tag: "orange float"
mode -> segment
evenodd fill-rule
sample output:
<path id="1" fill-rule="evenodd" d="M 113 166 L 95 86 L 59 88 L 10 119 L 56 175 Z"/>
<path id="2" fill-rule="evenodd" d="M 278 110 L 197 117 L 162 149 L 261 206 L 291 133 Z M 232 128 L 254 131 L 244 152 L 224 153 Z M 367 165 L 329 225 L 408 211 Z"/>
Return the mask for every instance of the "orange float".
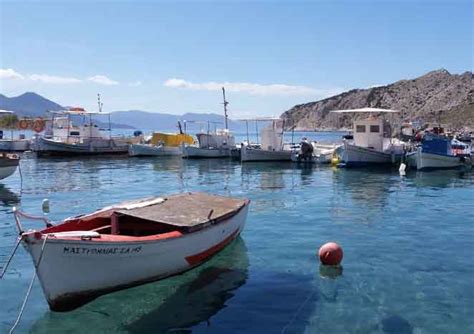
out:
<path id="1" fill-rule="evenodd" d="M 45 126 L 45 124 L 44 120 L 40 119 L 38 119 L 34 121 L 33 126 L 33 130 L 38 133 L 43 131 Z"/>
<path id="2" fill-rule="evenodd" d="M 343 253 L 342 249 L 337 243 L 333 242 L 329 242 L 321 246 L 318 253 L 320 260 L 323 265 L 332 265 L 330 266 L 339 265 L 341 262 L 343 257 Z"/>
<path id="3" fill-rule="evenodd" d="M 18 125 L 20 129 L 25 130 L 28 128 L 28 121 L 24 119 L 23 119 L 19 121 Z"/>

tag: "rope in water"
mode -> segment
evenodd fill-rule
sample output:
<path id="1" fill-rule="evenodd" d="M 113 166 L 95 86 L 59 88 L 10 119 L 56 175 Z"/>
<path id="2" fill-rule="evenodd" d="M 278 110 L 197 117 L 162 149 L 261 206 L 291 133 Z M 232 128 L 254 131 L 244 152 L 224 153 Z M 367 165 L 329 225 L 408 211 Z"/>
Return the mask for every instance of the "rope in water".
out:
<path id="1" fill-rule="evenodd" d="M 27 301 L 31 292 L 37 275 L 37 271 L 40 265 L 43 256 L 45 245 L 49 235 L 47 233 L 46 235 L 41 248 L 41 252 L 38 260 L 38 264 L 35 267 L 35 271 L 29 286 L 18 316 L 14 324 L 11 328 L 8 334 L 12 334 L 15 330 L 21 319 L 23 313 L 26 306 Z"/>
<path id="2" fill-rule="evenodd" d="M 13 257 L 17 250 L 19 245 L 21 242 L 21 238 L 18 238 L 14 248 L 0 274 L 0 279 L 2 279 L 3 278 L 10 263 Z"/>
<path id="3" fill-rule="evenodd" d="M 20 193 L 22 192 L 23 188 L 23 180 L 21 166 L 21 161 L 20 159 L 18 166 L 18 168 L 20 176 Z"/>
<path id="4" fill-rule="evenodd" d="M 318 290 L 314 290 L 303 302 L 298 308 L 294 315 L 293 316 L 290 320 L 283 328 L 281 332 L 283 334 L 285 333 L 289 326 L 291 326 L 298 316 L 308 301 L 314 296 L 317 291 Z"/>

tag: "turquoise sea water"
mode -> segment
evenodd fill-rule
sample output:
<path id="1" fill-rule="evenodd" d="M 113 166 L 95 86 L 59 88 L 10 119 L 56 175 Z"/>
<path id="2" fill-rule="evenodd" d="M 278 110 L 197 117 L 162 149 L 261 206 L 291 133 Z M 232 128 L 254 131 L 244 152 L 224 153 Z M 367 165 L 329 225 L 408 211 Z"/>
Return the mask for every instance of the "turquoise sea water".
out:
<path id="1" fill-rule="evenodd" d="M 205 191 L 225 195 L 250 198 L 252 202 L 245 230 L 239 239 L 202 266 L 179 276 L 104 296 L 81 308 L 68 313 L 54 313 L 49 311 L 37 281 L 18 329 L 19 333 L 362 333 L 474 333 L 474 174 L 457 171 L 409 172 L 406 177 L 400 177 L 396 169 L 333 169 L 329 167 L 307 167 L 286 163 L 240 163 L 224 160 L 187 161 L 177 158 L 36 159 L 26 155 L 21 162 L 23 181 L 22 188 L 18 172 L 0 184 L 0 266 L 4 263 L 15 242 L 16 231 L 11 208 L 17 206 L 30 213 L 41 214 L 41 199 L 49 197 L 51 204 L 50 218 L 54 220 L 87 212 L 122 200 L 185 191 Z M 33 266 L 27 253 L 20 248 L 5 278 L 0 281 L 0 333 L 8 332 L 17 315 L 33 273 Z M 335 278 L 329 278 L 321 271 L 316 255 L 319 246 L 328 241 L 337 241 L 344 249 L 343 273 Z M 31 229 L 39 223 L 29 222 Z"/>

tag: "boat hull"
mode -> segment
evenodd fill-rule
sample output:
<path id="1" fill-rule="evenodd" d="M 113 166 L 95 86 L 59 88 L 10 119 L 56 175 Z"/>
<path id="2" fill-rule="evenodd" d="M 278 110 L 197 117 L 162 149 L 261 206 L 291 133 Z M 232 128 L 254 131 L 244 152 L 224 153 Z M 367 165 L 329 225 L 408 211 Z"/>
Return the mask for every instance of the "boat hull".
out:
<path id="1" fill-rule="evenodd" d="M 0 180 L 1 180 L 10 176 L 15 172 L 19 164 L 19 160 L 20 159 L 16 158 L 15 159 L 6 157 L 2 156 L 4 157 L 0 157 Z"/>
<path id="2" fill-rule="evenodd" d="M 4 140 L 0 140 L 0 151 L 8 151 L 21 152 L 26 151 L 30 149 L 30 141 L 26 139 L 12 139 L 14 140 L 2 139 Z"/>
<path id="3" fill-rule="evenodd" d="M 401 155 L 397 154 L 398 155 L 377 151 L 372 149 L 345 143 L 342 154 L 342 160 L 345 164 L 345 166 L 350 167 L 364 166 L 374 164 L 380 165 L 387 164 L 391 164 L 395 163 L 401 159 Z"/>
<path id="4" fill-rule="evenodd" d="M 162 146 L 158 146 L 143 144 L 131 144 L 129 147 L 129 156 L 182 156 L 182 147 Z"/>
<path id="5" fill-rule="evenodd" d="M 206 158 L 227 158 L 231 157 L 231 148 L 201 148 L 193 146 L 185 146 L 183 150 L 183 158 L 193 159 Z"/>
<path id="6" fill-rule="evenodd" d="M 406 159 L 409 166 L 418 170 L 448 169 L 452 169 L 471 166 L 471 162 L 470 157 L 466 157 L 452 156 L 430 153 L 424 152 L 419 148 L 418 150 L 407 155 Z"/>
<path id="7" fill-rule="evenodd" d="M 248 204 L 234 215 L 218 223 L 204 228 L 198 231 L 171 238 L 149 241 L 117 242 L 105 242 L 98 240 L 80 240 L 48 239 L 45 245 L 40 265 L 38 266 L 43 240 L 29 240 L 23 243 L 38 267 L 37 271 L 44 293 L 51 309 L 55 311 L 67 311 L 78 307 L 104 294 L 115 291 L 172 276 L 190 269 L 204 262 L 221 250 L 235 239 L 243 229 L 248 211 Z"/>
<path id="8" fill-rule="evenodd" d="M 291 161 L 292 151 L 272 151 L 260 149 L 250 149 L 246 147 L 242 147 L 240 154 L 242 162 L 261 161 Z"/>
<path id="9" fill-rule="evenodd" d="M 106 140 L 107 139 L 97 140 L 92 140 L 91 143 L 78 143 L 76 144 L 60 142 L 45 138 L 39 137 L 34 149 L 38 156 L 66 156 L 89 155 L 119 154 L 128 154 L 128 144 L 116 143 L 114 139 Z"/>

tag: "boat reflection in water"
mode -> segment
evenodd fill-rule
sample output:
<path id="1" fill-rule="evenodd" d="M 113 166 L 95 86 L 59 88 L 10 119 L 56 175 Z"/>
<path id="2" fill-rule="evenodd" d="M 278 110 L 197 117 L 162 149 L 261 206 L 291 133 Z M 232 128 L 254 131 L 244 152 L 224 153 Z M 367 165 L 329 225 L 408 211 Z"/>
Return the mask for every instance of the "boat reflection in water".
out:
<path id="1" fill-rule="evenodd" d="M 468 186 L 472 179 L 474 179 L 474 171 L 452 170 L 434 170 L 432 171 L 418 171 L 411 173 L 407 173 L 407 179 L 411 181 L 413 187 L 420 188 L 440 188 L 438 189 L 447 188 L 460 188 Z"/>
<path id="2" fill-rule="evenodd" d="M 227 301 L 233 297 L 235 290 L 246 283 L 249 263 L 246 246 L 240 237 L 219 253 L 212 259 L 197 268 L 180 275 L 154 283 L 104 296 L 85 306 L 69 313 L 59 313 L 49 312 L 40 320 L 36 323 L 31 332 L 36 333 L 64 332 L 75 333 L 92 333 L 115 332 L 138 333 L 162 333 L 182 331 L 203 322 L 207 322 L 225 306 Z M 81 324 L 80 329 L 76 324 Z"/>
<path id="3" fill-rule="evenodd" d="M 0 202 L 4 204 L 1 206 L 6 206 L 6 207 L 14 205 L 19 203 L 20 201 L 20 196 L 13 192 L 6 186 L 2 184 L 0 184 Z"/>

